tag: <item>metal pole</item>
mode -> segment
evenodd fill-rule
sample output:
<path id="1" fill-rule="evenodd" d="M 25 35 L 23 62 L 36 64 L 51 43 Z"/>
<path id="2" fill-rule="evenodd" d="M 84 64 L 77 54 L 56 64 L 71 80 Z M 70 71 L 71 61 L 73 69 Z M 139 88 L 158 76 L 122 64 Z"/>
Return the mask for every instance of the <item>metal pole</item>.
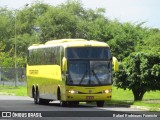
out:
<path id="1" fill-rule="evenodd" d="M 0 68 L 0 83 L 1 81 L 2 76 L 1 73 L 1 66 Z"/>
<path id="2" fill-rule="evenodd" d="M 16 36 L 17 38 L 17 33 L 16 29 L 17 25 L 16 27 L 16 21 L 17 17 L 16 19 L 17 15 L 16 10 L 15 11 L 15 87 L 17 87 L 18 75 L 17 71 L 18 73 L 17 68 L 17 39 Z"/>

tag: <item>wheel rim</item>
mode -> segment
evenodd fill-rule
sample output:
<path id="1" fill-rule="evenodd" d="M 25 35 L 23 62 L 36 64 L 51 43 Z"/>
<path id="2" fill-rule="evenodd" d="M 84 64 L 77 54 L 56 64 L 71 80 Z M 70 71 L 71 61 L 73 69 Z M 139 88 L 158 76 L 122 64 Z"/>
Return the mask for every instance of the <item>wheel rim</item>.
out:
<path id="1" fill-rule="evenodd" d="M 34 94 L 34 103 L 37 104 L 37 96 L 35 91 Z"/>

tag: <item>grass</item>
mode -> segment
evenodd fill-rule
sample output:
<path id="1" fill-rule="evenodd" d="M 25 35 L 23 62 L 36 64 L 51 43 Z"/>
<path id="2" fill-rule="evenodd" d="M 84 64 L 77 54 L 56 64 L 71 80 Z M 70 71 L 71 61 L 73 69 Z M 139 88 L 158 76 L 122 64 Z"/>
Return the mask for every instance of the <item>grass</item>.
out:
<path id="1" fill-rule="evenodd" d="M 129 100 L 133 101 L 134 99 L 134 95 L 133 97 L 132 91 L 127 89 L 128 90 L 124 90 L 113 86 L 112 89 L 112 100 Z M 159 99 L 160 101 L 160 91 L 156 90 L 158 91 L 154 91 L 146 92 L 144 95 L 143 100 L 148 100 L 157 99 L 155 100 Z"/>
<path id="2" fill-rule="evenodd" d="M 112 100 L 133 100 L 133 96 L 132 91 L 127 90 L 129 89 L 125 90 L 121 89 L 118 88 L 117 90 L 117 88 L 113 86 L 112 89 Z"/>
<path id="3" fill-rule="evenodd" d="M 145 94 L 142 101 L 138 101 L 136 102 L 134 101 L 134 97 L 132 93 L 133 92 L 129 90 L 117 89 L 117 88 L 113 86 L 112 91 L 112 99 L 111 101 L 107 101 L 106 104 L 109 105 L 109 104 L 114 105 L 125 105 L 129 106 L 131 105 L 142 106 L 153 107 L 150 109 L 156 110 L 160 108 L 160 91 L 153 91 L 145 93 Z M 9 86 L 1 86 L 0 84 L 0 94 L 6 94 L 6 93 L 10 95 L 23 96 L 27 96 L 27 89 L 24 85 L 24 87 L 20 86 L 19 87 Z"/>
<path id="4" fill-rule="evenodd" d="M 105 102 L 108 104 L 117 105 L 125 105 L 129 106 L 131 105 L 142 106 L 151 107 L 151 109 L 156 110 L 158 110 L 160 107 L 160 91 L 156 91 L 146 92 L 144 96 L 142 101 L 136 101 L 135 103 L 134 98 L 134 97 L 132 93 L 132 91 L 127 89 L 127 90 L 120 89 L 113 86 L 112 91 L 112 100 L 110 101 Z"/>
<path id="5" fill-rule="evenodd" d="M 155 103 L 154 99 L 153 101 L 148 103 L 149 102 L 143 101 L 134 102 L 134 105 L 143 106 L 153 107 L 160 108 L 160 101 L 159 99 L 159 103 Z"/>
<path id="6" fill-rule="evenodd" d="M 23 96 L 27 96 L 27 90 L 25 86 L 20 86 L 16 87 L 12 86 L 0 86 L 0 94 L 9 95 Z"/>

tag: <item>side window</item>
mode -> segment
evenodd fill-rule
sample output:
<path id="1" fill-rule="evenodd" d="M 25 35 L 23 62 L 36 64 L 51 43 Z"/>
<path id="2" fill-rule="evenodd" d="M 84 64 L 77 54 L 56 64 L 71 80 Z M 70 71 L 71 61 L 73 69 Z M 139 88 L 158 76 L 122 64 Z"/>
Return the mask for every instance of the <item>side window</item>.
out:
<path id="1" fill-rule="evenodd" d="M 64 56 L 64 48 L 59 46 L 57 47 L 41 48 L 36 49 L 32 49 L 28 51 L 28 58 L 27 60 L 29 65 L 48 65 L 55 64 L 59 65 L 63 64 L 61 63 Z"/>
<path id="2" fill-rule="evenodd" d="M 43 51 L 44 54 L 43 59 L 44 59 L 42 64 L 45 65 L 47 65 L 49 61 L 49 59 L 48 48 L 44 48 Z"/>
<path id="3" fill-rule="evenodd" d="M 30 65 L 34 65 L 35 63 L 35 59 L 34 50 L 29 50 L 28 57 L 28 64 Z"/>
<path id="4" fill-rule="evenodd" d="M 43 54 L 42 53 L 42 49 L 37 49 L 36 54 L 35 52 L 36 59 L 35 63 L 36 65 L 41 64 L 42 64 L 43 60 L 41 58 Z"/>
<path id="5" fill-rule="evenodd" d="M 28 52 L 27 61 L 30 66 L 32 63 L 31 61 L 33 60 L 31 60 L 32 56 L 31 58 L 32 54 L 32 50 L 29 50 Z"/>
<path id="6" fill-rule="evenodd" d="M 56 64 L 59 65 L 60 65 L 60 47 L 56 47 Z"/>
<path id="7" fill-rule="evenodd" d="M 35 49 L 33 49 L 32 52 L 32 65 L 36 65 L 37 63 L 37 55 L 36 54 L 37 50 Z"/>
<path id="8" fill-rule="evenodd" d="M 60 47 L 61 51 L 61 55 L 59 56 L 61 56 L 60 65 L 62 65 L 62 60 L 64 56 L 64 48 L 62 47 Z"/>
<path id="9" fill-rule="evenodd" d="M 56 64 L 56 52 L 55 48 L 51 48 L 51 54 L 52 64 Z"/>
<path id="10" fill-rule="evenodd" d="M 52 64 L 53 64 L 53 58 L 54 60 L 53 55 L 53 48 L 45 48 L 45 64 L 49 65 Z"/>

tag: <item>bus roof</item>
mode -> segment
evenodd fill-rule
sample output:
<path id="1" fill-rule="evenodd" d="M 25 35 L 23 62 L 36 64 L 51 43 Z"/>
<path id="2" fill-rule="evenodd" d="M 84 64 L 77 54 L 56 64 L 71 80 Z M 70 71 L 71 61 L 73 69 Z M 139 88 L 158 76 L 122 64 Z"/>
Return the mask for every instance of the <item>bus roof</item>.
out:
<path id="1" fill-rule="evenodd" d="M 84 46 L 82 47 L 89 46 L 94 46 L 109 47 L 108 44 L 104 43 L 106 42 L 101 42 L 94 40 L 79 39 L 61 39 L 59 40 L 53 40 L 49 41 L 44 44 L 34 44 L 27 49 L 31 49 L 42 48 L 48 47 L 59 46 L 64 46 L 65 48 L 68 47 L 77 47 Z"/>

